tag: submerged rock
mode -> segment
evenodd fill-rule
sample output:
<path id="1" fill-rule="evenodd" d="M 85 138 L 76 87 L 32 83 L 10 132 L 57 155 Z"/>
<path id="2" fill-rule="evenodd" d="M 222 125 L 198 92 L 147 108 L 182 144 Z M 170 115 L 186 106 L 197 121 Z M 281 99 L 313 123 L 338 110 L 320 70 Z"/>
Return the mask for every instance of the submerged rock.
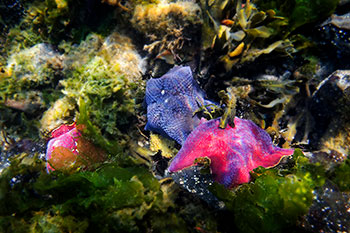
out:
<path id="1" fill-rule="evenodd" d="M 219 201 L 217 197 L 208 190 L 213 184 L 214 182 L 211 174 L 202 172 L 201 167 L 199 166 L 194 166 L 171 174 L 171 176 L 175 182 L 181 186 L 189 192 L 198 196 L 212 206 L 217 208 L 221 208 L 225 205 Z"/>
<path id="2" fill-rule="evenodd" d="M 141 75 L 145 72 L 145 60 L 140 56 L 132 42 L 131 38 L 122 35 L 114 32 L 105 39 L 100 49 L 101 56 L 103 56 L 119 68 L 119 72 L 123 74 L 130 82 L 137 82 L 141 79 Z"/>
<path id="3" fill-rule="evenodd" d="M 62 59 L 60 54 L 53 50 L 52 46 L 44 43 L 40 43 L 30 48 L 22 50 L 19 52 L 11 55 L 8 61 L 7 69 L 12 75 L 12 77 L 15 77 L 18 83 L 17 84 L 26 88 L 33 86 L 37 86 L 46 84 L 50 84 L 58 75 L 61 75 L 62 65 Z"/>
<path id="4" fill-rule="evenodd" d="M 342 56 L 343 55 L 349 56 L 350 54 L 350 13 L 349 13 L 342 15 L 338 15 L 334 14 L 327 20 L 323 23 L 319 29 L 319 30 L 323 34 L 321 34 L 325 41 L 324 44 L 329 44 L 337 49 L 337 51 L 338 55 Z"/>
<path id="5" fill-rule="evenodd" d="M 184 1 L 170 2 L 164 1 L 157 4 L 141 4 L 136 6 L 131 22 L 134 28 L 145 35 L 151 43 L 143 47 L 157 59 L 162 59 L 171 64 L 184 60 L 188 56 L 192 56 L 196 49 L 196 42 L 199 41 L 198 35 L 199 35 L 201 23 L 202 23 L 200 14 L 201 10 L 199 6 L 195 3 L 190 1 Z"/>
<path id="6" fill-rule="evenodd" d="M 350 228 L 350 213 L 348 210 L 350 207 L 350 198 L 349 194 L 341 193 L 335 185 L 328 181 L 322 188 L 315 190 L 314 195 L 315 195 L 313 203 L 310 208 L 308 213 L 305 217 L 304 221 L 302 224 L 304 228 L 312 232 L 349 232 Z"/>
<path id="7" fill-rule="evenodd" d="M 313 118 L 314 125 L 309 135 L 310 144 L 315 148 L 329 150 L 334 150 L 342 154 L 347 154 L 350 150 L 350 127 L 349 123 L 350 105 L 350 70 L 338 70 L 321 82 L 315 92 L 312 96 L 309 110 Z"/>

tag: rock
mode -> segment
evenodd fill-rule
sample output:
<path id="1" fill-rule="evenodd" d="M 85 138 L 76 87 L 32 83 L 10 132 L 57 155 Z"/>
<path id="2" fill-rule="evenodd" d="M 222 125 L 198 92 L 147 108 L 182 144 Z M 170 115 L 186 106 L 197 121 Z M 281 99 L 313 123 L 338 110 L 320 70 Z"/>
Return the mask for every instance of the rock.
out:
<path id="1" fill-rule="evenodd" d="M 174 62 L 181 62 L 189 56 L 193 56 L 199 44 L 198 34 L 200 33 L 201 22 L 201 9 L 197 4 L 191 1 L 184 1 L 170 2 L 164 1 L 157 4 L 140 4 L 136 6 L 131 21 L 133 27 L 149 39 L 150 43 L 144 46 L 144 50 L 148 51 L 155 59 L 165 60 L 167 63 L 174 64 Z"/>
<path id="2" fill-rule="evenodd" d="M 43 115 L 40 122 L 41 126 L 40 125 L 40 130 L 43 135 L 46 135 L 53 130 L 59 127 L 60 125 L 65 124 L 72 122 L 76 112 L 75 110 L 76 106 L 75 102 L 71 98 L 65 97 L 58 99 Z"/>
<path id="3" fill-rule="evenodd" d="M 337 50 L 338 56 L 346 56 L 350 55 L 350 13 L 342 15 L 338 15 L 334 14 L 322 24 L 319 30 L 324 41 L 322 44 L 329 45 Z"/>
<path id="4" fill-rule="evenodd" d="M 217 208 L 223 208 L 224 204 L 218 200 L 216 196 L 211 193 L 208 188 L 214 184 L 211 174 L 203 172 L 202 171 L 203 168 L 199 166 L 193 166 L 171 174 L 171 176 L 175 182 L 184 188 L 189 192 L 199 197 L 210 205 Z"/>
<path id="5" fill-rule="evenodd" d="M 54 51 L 51 45 L 43 43 L 40 43 L 30 48 L 22 50 L 19 52 L 11 55 L 8 61 L 7 70 L 9 70 L 13 77 L 17 80 L 18 84 L 26 88 L 34 86 L 44 85 L 51 84 L 55 78 L 60 74 L 60 72 L 63 68 L 62 63 L 62 59 L 59 53 Z"/>
<path id="6" fill-rule="evenodd" d="M 313 203 L 310 208 L 308 214 L 306 215 L 302 226 L 311 232 L 349 232 L 350 228 L 350 212 L 348 211 L 350 203 L 350 195 L 343 193 L 341 193 L 335 185 L 331 182 L 327 181 L 323 187 L 315 191 L 315 195 Z"/>
<path id="7" fill-rule="evenodd" d="M 312 96 L 309 108 L 309 110 L 313 118 L 314 125 L 309 136 L 309 143 L 315 148 L 320 149 L 335 150 L 342 153 L 347 153 L 350 149 L 350 127 L 349 123 L 350 105 L 350 70 L 338 70 L 321 82 Z"/>

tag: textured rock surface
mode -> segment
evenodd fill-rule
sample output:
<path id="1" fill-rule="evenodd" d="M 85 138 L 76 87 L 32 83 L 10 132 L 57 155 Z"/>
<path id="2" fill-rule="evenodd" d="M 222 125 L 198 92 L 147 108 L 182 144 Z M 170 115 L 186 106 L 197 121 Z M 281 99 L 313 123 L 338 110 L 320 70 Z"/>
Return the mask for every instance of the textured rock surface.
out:
<path id="1" fill-rule="evenodd" d="M 313 147 L 321 149 L 325 147 L 331 150 L 336 150 L 341 153 L 346 153 L 349 149 L 348 143 L 350 134 L 348 122 L 349 122 L 350 86 L 350 70 L 338 70 L 332 74 L 319 84 L 316 92 L 312 96 L 310 107 L 310 111 L 312 115 L 314 124 L 315 124 L 309 136 L 310 143 Z"/>
<path id="2" fill-rule="evenodd" d="M 324 186 L 318 190 L 315 191 L 314 201 L 310 209 L 308 214 L 305 218 L 305 222 L 303 223 L 303 227 L 312 232 L 348 232 L 350 228 L 350 214 L 348 210 L 350 207 L 350 195 L 343 193 L 341 193 L 335 185 L 330 182 L 326 182 Z"/>

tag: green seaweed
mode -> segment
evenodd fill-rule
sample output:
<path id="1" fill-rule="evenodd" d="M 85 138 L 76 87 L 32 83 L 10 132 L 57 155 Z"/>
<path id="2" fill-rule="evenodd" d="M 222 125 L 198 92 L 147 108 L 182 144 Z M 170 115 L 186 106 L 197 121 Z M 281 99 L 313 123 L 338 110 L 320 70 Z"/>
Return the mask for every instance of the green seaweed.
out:
<path id="1" fill-rule="evenodd" d="M 1 129 L 5 131 L 10 135 L 14 137 L 19 136 L 20 138 L 29 137 L 37 140 L 39 136 L 38 132 L 39 124 L 38 122 L 44 109 L 45 109 L 54 101 L 60 97 L 59 89 L 57 87 L 58 79 L 62 77 L 62 62 L 57 53 L 55 53 L 51 47 L 45 44 L 39 44 L 30 48 L 21 50 L 19 53 L 15 53 L 11 55 L 8 61 L 8 66 L 4 70 L 5 74 L 0 79 L 0 121 Z"/>
<path id="2" fill-rule="evenodd" d="M 39 43 L 48 43 L 57 45 L 63 40 L 76 43 L 82 40 L 92 31 L 97 31 L 104 35 L 109 34 L 113 29 L 115 25 L 115 21 L 123 17 L 120 11 L 117 15 L 118 9 L 104 5 L 98 1 L 93 1 L 87 2 L 83 0 L 33 0 L 29 1 L 20 1 L 23 8 L 21 17 L 18 23 L 13 25 L 8 25 L 4 33 L 0 35 L 0 40 L 2 40 L 0 47 L 0 63 L 6 64 L 5 58 L 14 53 Z"/>
<path id="3" fill-rule="evenodd" d="M 259 0 L 255 3 L 264 10 L 270 9 L 274 9 L 279 15 L 289 18 L 289 27 L 291 31 L 292 31 L 306 24 L 315 22 L 315 21 L 324 19 L 331 15 L 334 11 L 338 4 L 339 0 L 321 0 L 317 1 L 297 0 L 267 0 Z"/>
<path id="4" fill-rule="evenodd" d="M 350 158 L 347 158 L 344 162 L 339 165 L 330 175 L 331 176 L 331 180 L 338 186 L 340 190 L 344 192 L 344 191 L 349 192 L 350 190 L 350 179 L 349 181 L 350 173 Z"/>
<path id="5" fill-rule="evenodd" d="M 135 111 L 136 104 L 133 96 L 132 95 L 132 90 L 136 90 L 137 88 L 135 83 L 129 83 L 127 79 L 116 70 L 116 68 L 101 57 L 94 57 L 85 65 L 75 70 L 72 77 L 62 81 L 61 83 L 65 89 L 64 92 L 67 96 L 74 99 L 79 103 L 84 103 L 85 112 L 89 115 L 89 119 L 101 130 L 102 135 L 110 138 L 115 137 L 122 136 L 120 128 L 129 124 L 130 119 Z"/>
<path id="6" fill-rule="evenodd" d="M 234 213 L 234 220 L 235 224 L 241 232 L 280 232 L 295 226 L 298 218 L 307 213 L 310 206 L 313 200 L 313 190 L 317 187 L 321 187 L 325 181 L 325 170 L 318 164 L 313 164 L 309 163 L 300 150 L 296 149 L 292 159 L 293 168 L 285 169 L 274 168 L 272 169 L 267 169 L 260 167 L 254 170 L 252 174 L 252 182 L 239 186 L 232 192 L 228 191 L 218 184 L 214 185 L 213 191 L 217 197 L 225 202 L 227 208 Z"/>
<path id="7" fill-rule="evenodd" d="M 154 232 L 189 232 L 192 228 L 186 224 L 184 219 L 192 220 L 199 218 L 204 221 L 208 220 L 210 225 L 206 228 L 206 223 L 191 223 L 203 228 L 215 229 L 212 216 L 200 205 L 196 207 L 192 205 L 186 207 L 179 212 L 174 210 L 175 189 L 166 189 L 147 169 L 140 166 L 136 167 L 131 164 L 126 167 L 121 167 L 116 163 L 105 164 L 93 172 L 87 171 L 68 174 L 55 171 L 49 174 L 44 171 L 45 164 L 39 159 L 38 155 L 30 156 L 24 153 L 11 158 L 11 165 L 2 171 L 0 178 L 0 205 L 5 208 L 0 208 L 0 232 L 109 232 L 113 231 L 124 232 L 144 232 L 152 230 Z M 199 214 L 194 212 L 201 208 Z"/>

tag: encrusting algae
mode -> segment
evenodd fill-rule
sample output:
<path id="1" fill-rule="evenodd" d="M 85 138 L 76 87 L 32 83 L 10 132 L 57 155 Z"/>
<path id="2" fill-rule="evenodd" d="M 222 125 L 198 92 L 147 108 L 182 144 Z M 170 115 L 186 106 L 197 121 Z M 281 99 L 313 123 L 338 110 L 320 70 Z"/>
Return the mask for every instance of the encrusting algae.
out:
<path id="1" fill-rule="evenodd" d="M 61 81 L 60 84 L 64 87 L 63 92 L 68 98 L 74 99 L 76 104 L 79 106 L 79 100 L 84 101 L 93 124 L 95 124 L 103 131 L 103 135 L 110 136 L 121 136 L 120 127 L 127 125 L 130 119 L 135 112 L 137 98 L 139 92 L 143 90 L 144 86 L 141 76 L 143 69 L 141 58 L 135 50 L 127 37 L 114 33 L 103 40 L 96 35 L 92 35 L 75 50 L 70 51 L 67 55 L 67 60 L 71 65 L 65 64 L 68 67 L 66 73 L 69 78 Z M 90 50 L 85 50 L 85 45 L 91 46 L 90 42 L 93 46 L 97 46 L 92 55 Z M 81 56 L 86 62 L 83 64 L 79 63 Z"/>
<path id="2" fill-rule="evenodd" d="M 149 4 L 141 4 L 136 6 L 131 20 L 133 27 L 144 34 L 151 44 L 144 45 L 144 49 L 154 56 L 164 59 L 170 64 L 174 64 L 175 61 L 179 62 L 185 59 L 187 55 L 192 55 L 194 47 L 196 47 L 196 34 L 198 34 L 202 22 L 200 15 L 201 10 L 197 4 L 189 1 L 178 1 L 176 2 L 164 2 Z"/>
<path id="3" fill-rule="evenodd" d="M 67 97 L 63 97 L 54 102 L 50 108 L 46 111 L 44 113 L 40 121 L 40 125 L 41 127 L 40 129 L 42 134 L 45 135 L 57 128 L 62 124 L 66 124 L 73 121 L 75 116 L 76 116 L 76 105 L 74 100 Z"/>

